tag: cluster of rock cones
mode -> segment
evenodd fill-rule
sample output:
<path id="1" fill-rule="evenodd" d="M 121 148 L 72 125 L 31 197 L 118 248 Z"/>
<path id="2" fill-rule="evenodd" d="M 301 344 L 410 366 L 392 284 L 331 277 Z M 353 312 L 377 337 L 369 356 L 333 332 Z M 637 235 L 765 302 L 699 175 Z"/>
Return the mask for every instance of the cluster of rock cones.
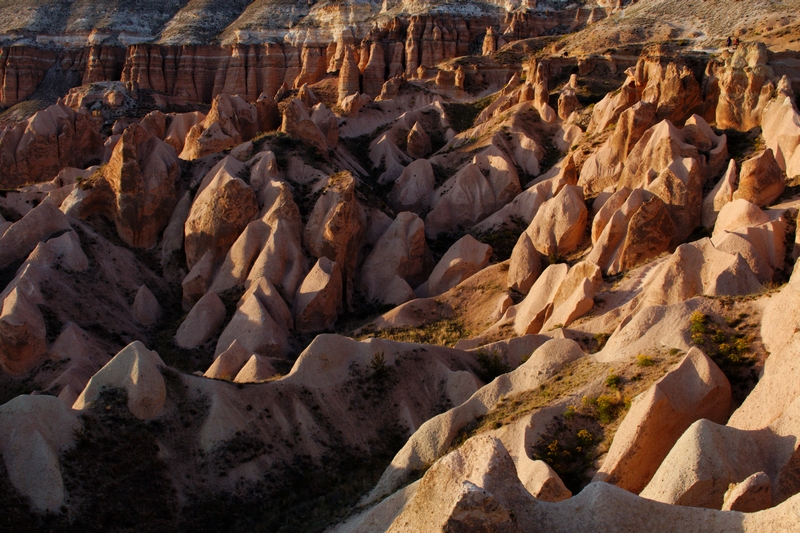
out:
<path id="1" fill-rule="evenodd" d="M 467 58 L 459 69 L 419 69 L 411 63 L 391 76 L 369 74 L 384 49 L 373 44 L 364 66 L 344 44 L 336 75 L 255 96 L 220 91 L 209 106 L 172 112 L 167 94 L 151 112 L 153 93 L 130 81 L 102 81 L 74 88 L 57 103 L 21 120 L 6 121 L 0 134 L 0 325 L 2 498 L 20 502 L 0 525 L 114 530 L 128 527 L 115 506 L 126 498 L 158 499 L 161 511 L 144 530 L 266 527 L 358 532 L 391 531 L 793 531 L 800 521 L 800 338 L 796 177 L 800 176 L 800 117 L 793 88 L 800 72 L 775 63 L 765 45 L 750 42 L 715 56 L 682 54 L 665 45 L 645 46 L 636 57 L 575 62 L 534 52 L 509 63 L 491 32 L 477 61 L 491 61 L 494 69 L 482 80 Z M 119 452 L 151 470 L 81 470 L 89 457 L 101 462 Z M 337 503 L 324 518 L 288 516 L 325 497 Z M 611 79 L 617 87 L 587 103 L 587 91 Z M 221 502 L 218 517 L 203 513 Z"/>

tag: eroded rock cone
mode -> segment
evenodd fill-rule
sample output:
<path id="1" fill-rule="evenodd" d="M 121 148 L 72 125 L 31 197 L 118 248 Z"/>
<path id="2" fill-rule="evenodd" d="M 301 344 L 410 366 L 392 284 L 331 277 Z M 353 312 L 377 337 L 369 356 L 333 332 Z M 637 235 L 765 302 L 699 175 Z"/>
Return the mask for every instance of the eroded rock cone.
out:
<path id="1" fill-rule="evenodd" d="M 675 234 L 674 226 L 666 205 L 659 197 L 642 189 L 631 190 L 623 188 L 613 194 L 597 213 L 593 222 L 592 237 L 595 245 L 587 258 L 599 265 L 605 274 L 612 275 L 632 268 L 668 250 Z"/>
<path id="2" fill-rule="evenodd" d="M 161 231 L 166 227 L 178 199 L 179 187 L 178 181 L 179 169 L 178 160 L 175 149 L 138 124 L 133 124 L 126 129 L 113 151 L 111 158 L 103 171 L 103 175 L 110 185 L 113 192 L 116 197 L 114 219 L 120 238 L 131 246 L 149 248 L 155 244 Z"/>
<path id="3" fill-rule="evenodd" d="M 300 99 L 294 98 L 285 109 L 281 127 L 282 131 L 299 140 L 315 148 L 320 156 L 327 157 L 328 151 L 328 146 L 325 134 L 320 129 L 316 123 L 311 119 L 306 107 Z"/>
<path id="4" fill-rule="evenodd" d="M 346 302 L 352 292 L 352 281 L 359 251 L 364 241 L 366 226 L 366 220 L 363 208 L 355 197 L 355 179 L 348 171 L 330 176 L 326 189 L 316 202 L 303 232 L 303 241 L 309 252 L 316 258 L 326 257 L 337 264 L 341 270 L 345 287 Z"/>
<path id="5" fill-rule="evenodd" d="M 75 413 L 59 399 L 49 395 L 21 395 L 0 406 L 0 426 L 4 427 L 0 435 L 0 448 L 9 480 L 15 489 L 28 498 L 36 511 L 56 512 L 64 503 L 65 489 L 59 460 L 61 453 L 71 446 L 81 425 Z"/>
<path id="6" fill-rule="evenodd" d="M 45 321 L 39 308 L 18 288 L 14 288 L 3 300 L 0 316 L 0 366 L 3 371 L 11 375 L 19 375 L 25 373 L 38 363 L 47 350 Z"/>
<path id="7" fill-rule="evenodd" d="M 431 142 L 430 138 L 418 121 L 416 122 L 408 134 L 407 143 L 407 150 L 408 155 L 415 159 L 418 159 L 426 157 L 431 153 Z"/>
<path id="8" fill-rule="evenodd" d="M 343 285 L 341 272 L 337 264 L 326 257 L 321 257 L 310 271 L 299 288 L 295 300 L 295 328 L 301 332 L 324 331 L 332 327 L 343 308 Z"/>
<path id="9" fill-rule="evenodd" d="M 242 143 L 251 139 L 259 129 L 259 118 L 257 108 L 239 96 L 222 93 L 215 97 L 210 110 L 203 123 L 195 126 L 190 129 L 185 142 L 183 152 L 179 155 L 183 159 L 195 159 L 213 153 L 233 148 Z"/>
<path id="10" fill-rule="evenodd" d="M 98 373 L 93 376 L 74 404 L 73 409 L 80 410 L 88 408 L 97 398 L 103 388 L 119 387 L 126 390 L 128 398 L 128 407 L 133 415 L 141 419 L 150 419 L 160 415 L 166 399 L 166 388 L 161 372 L 164 363 L 156 352 L 150 351 L 140 341 L 135 341 L 116 354 Z"/>
<path id="11" fill-rule="evenodd" d="M 557 195 L 543 204 L 532 221 L 529 227 L 531 239 L 535 249 L 544 255 L 564 255 L 576 249 L 580 242 L 587 223 L 588 213 L 584 203 L 582 189 L 576 186 L 567 185 L 561 189 Z"/>
<path id="12" fill-rule="evenodd" d="M 739 179 L 739 185 L 732 199 L 745 199 L 761 207 L 771 204 L 782 194 L 785 188 L 785 179 L 783 173 L 775 159 L 772 150 L 768 148 L 742 163 Z"/>
<path id="13" fill-rule="evenodd" d="M 245 166 L 230 156 L 224 159 L 205 177 L 193 204 L 185 225 L 185 247 L 187 264 L 190 269 L 207 251 L 211 251 L 215 261 L 222 258 L 245 227 L 258 214 L 258 206 L 254 191 L 238 176 Z"/>
<path id="14" fill-rule="evenodd" d="M 416 297 L 413 288 L 426 280 L 432 265 L 432 257 L 425 238 L 423 221 L 416 215 L 408 211 L 399 214 L 392 224 L 378 241 L 362 267 L 361 284 L 369 300 L 397 305 Z"/>
<path id="15" fill-rule="evenodd" d="M 429 207 L 434 192 L 435 182 L 434 172 L 431 163 L 426 159 L 417 159 L 406 167 L 397 179 L 387 199 L 390 206 L 398 212 L 411 211 L 418 214 Z"/>
<path id="16" fill-rule="evenodd" d="M 101 121 L 95 118 L 85 109 L 78 113 L 64 105 L 56 104 L 36 113 L 28 119 L 5 131 L 0 141 L 0 186 L 5 187 L 14 187 L 28 183 L 48 181 L 57 175 L 60 170 L 66 167 L 85 168 L 92 160 L 102 156 L 103 146 L 100 133 Z"/>
<path id="17" fill-rule="evenodd" d="M 176 343 L 183 348 L 194 348 L 203 344 L 219 331 L 224 322 L 226 314 L 225 306 L 217 294 L 213 291 L 208 293 L 197 301 L 178 329 L 175 338 Z"/>
<path id="18" fill-rule="evenodd" d="M 713 361 L 696 348 L 692 348 L 683 361 L 657 382 L 643 395 L 637 398 L 619 428 L 605 461 L 593 480 L 611 483 L 635 493 L 640 492 L 647 484 L 676 441 L 691 424 L 702 417 L 720 423 L 726 421 L 731 408 L 731 388 L 726 377 Z"/>
<path id="19" fill-rule="evenodd" d="M 429 278 L 416 292 L 420 297 L 433 296 L 446 292 L 488 265 L 493 251 L 491 246 L 480 242 L 470 235 L 466 235 L 453 244 L 434 268 Z"/>

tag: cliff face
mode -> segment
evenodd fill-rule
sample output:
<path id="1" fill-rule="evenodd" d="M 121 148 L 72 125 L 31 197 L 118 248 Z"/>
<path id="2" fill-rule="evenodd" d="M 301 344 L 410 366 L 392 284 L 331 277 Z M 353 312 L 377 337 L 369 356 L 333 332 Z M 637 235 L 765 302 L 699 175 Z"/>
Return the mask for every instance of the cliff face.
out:
<path id="1" fill-rule="evenodd" d="M 582 9 L 544 14 L 531 12 L 502 12 L 478 13 L 468 17 L 449 14 L 384 17 L 379 25 L 345 24 L 346 14 L 340 8 L 314 9 L 319 24 L 305 24 L 291 30 L 248 31 L 240 30 L 226 34 L 225 45 L 139 43 L 126 46 L 101 44 L 80 48 L 62 48 L 19 45 L 0 48 L 0 106 L 11 106 L 31 96 L 52 68 L 78 73 L 83 84 L 104 81 L 130 81 L 140 88 L 154 90 L 195 103 L 209 103 L 220 93 L 239 94 L 254 101 L 262 92 L 273 97 L 283 84 L 290 88 L 316 83 L 328 75 L 338 75 L 349 53 L 359 68 L 358 90 L 377 97 L 385 80 L 404 73 L 409 78 L 437 73 L 434 69 L 440 62 L 461 56 L 499 49 L 508 42 L 561 31 L 587 22 L 594 11 Z M 366 20 L 372 12 L 368 10 L 355 18 Z M 349 86 L 355 90 L 355 81 L 352 77 Z"/>
<path id="2" fill-rule="evenodd" d="M 103 46 L 93 46 L 76 49 L 57 49 L 32 46 L 0 47 L 0 106 L 11 106 L 30 97 L 45 79 L 46 73 L 52 69 L 59 69 L 63 72 L 78 72 L 82 84 L 108 80 L 119 80 L 126 57 L 126 51 L 123 47 Z"/>

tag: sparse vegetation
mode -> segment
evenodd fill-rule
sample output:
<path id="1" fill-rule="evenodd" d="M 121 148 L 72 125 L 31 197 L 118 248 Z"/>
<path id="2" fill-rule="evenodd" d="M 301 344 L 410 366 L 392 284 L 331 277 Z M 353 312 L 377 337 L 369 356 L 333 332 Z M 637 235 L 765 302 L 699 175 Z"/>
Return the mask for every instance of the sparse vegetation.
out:
<path id="1" fill-rule="evenodd" d="M 470 128 L 474 125 L 475 120 L 482 110 L 489 106 L 496 98 L 496 94 L 476 101 L 471 103 L 449 103 L 444 106 L 446 117 L 452 128 L 458 133 L 462 132 Z"/>
<path id="2" fill-rule="evenodd" d="M 754 339 L 752 334 L 746 333 L 747 325 L 742 321 L 750 315 L 738 316 L 734 319 L 723 320 L 723 324 L 719 324 L 709 316 L 696 311 L 691 317 L 692 342 L 703 350 L 719 367 L 730 381 L 734 391 L 734 399 L 740 402 L 754 385 L 756 380 L 753 371 L 756 360 L 751 356 L 751 345 Z"/>
<path id="3" fill-rule="evenodd" d="M 605 382 L 605 386 L 610 389 L 615 390 L 619 390 L 621 379 L 616 373 L 612 370 L 606 378 Z"/>
<path id="4" fill-rule="evenodd" d="M 417 328 L 376 330 L 368 328 L 364 329 L 358 339 L 372 337 L 383 338 L 400 342 L 418 343 L 452 347 L 457 341 L 468 337 L 469 333 L 458 319 L 444 319 Z"/>
<path id="5" fill-rule="evenodd" d="M 476 360 L 479 366 L 477 374 L 480 379 L 486 383 L 490 382 L 498 376 L 509 372 L 511 369 L 503 360 L 499 353 L 495 351 L 488 352 L 483 349 L 479 349 L 476 355 Z"/>
<path id="6" fill-rule="evenodd" d="M 636 362 L 637 366 L 642 367 L 649 367 L 654 365 L 655 363 L 652 357 L 644 354 L 639 354 L 636 358 Z"/>
<path id="7" fill-rule="evenodd" d="M 475 233 L 473 235 L 476 239 L 491 246 L 493 251 L 491 259 L 492 262 L 501 262 L 510 258 L 514 247 L 522 232 L 526 229 L 527 225 L 523 219 L 516 217 L 512 217 L 511 221 L 493 230 L 485 232 Z"/>

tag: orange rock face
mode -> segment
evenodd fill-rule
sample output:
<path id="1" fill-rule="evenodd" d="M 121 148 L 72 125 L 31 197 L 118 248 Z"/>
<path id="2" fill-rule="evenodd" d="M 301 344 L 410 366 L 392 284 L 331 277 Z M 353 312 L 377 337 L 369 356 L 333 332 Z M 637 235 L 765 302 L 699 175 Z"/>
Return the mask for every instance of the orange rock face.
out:
<path id="1" fill-rule="evenodd" d="M 179 188 L 177 180 L 179 173 L 178 159 L 174 148 L 143 128 L 137 123 L 126 129 L 114 150 L 111 158 L 104 171 L 104 176 L 111 186 L 116 196 L 114 219 L 121 238 L 131 246 L 149 248 L 155 244 L 161 231 L 167 224 L 178 199 Z"/>
<path id="2" fill-rule="evenodd" d="M 54 105 L 37 113 L 27 120 L 23 122 L 0 131 L 0 187 L 15 187 L 26 183 L 48 181 L 56 176 L 60 170 L 66 167 L 84 168 L 101 156 L 103 146 L 100 135 L 100 123 L 86 112 L 76 112 L 66 106 Z"/>

